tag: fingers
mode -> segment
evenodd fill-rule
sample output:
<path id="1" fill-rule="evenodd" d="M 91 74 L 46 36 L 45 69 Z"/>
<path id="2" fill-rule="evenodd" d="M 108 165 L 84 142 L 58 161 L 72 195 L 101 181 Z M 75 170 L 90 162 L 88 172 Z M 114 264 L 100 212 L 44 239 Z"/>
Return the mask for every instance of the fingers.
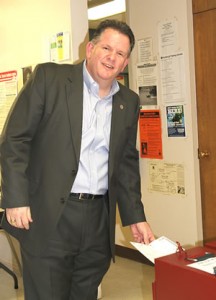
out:
<path id="1" fill-rule="evenodd" d="M 137 227 L 137 224 L 134 224 L 129 227 L 131 227 L 131 231 L 133 236 L 134 241 L 138 243 L 142 243 L 143 241 L 143 236 L 141 232 L 140 233 Z"/>
<path id="2" fill-rule="evenodd" d="M 150 241 L 149 238 L 148 234 L 145 234 L 144 237 L 144 244 L 147 244 L 148 245 Z"/>
<path id="3" fill-rule="evenodd" d="M 27 217 L 29 221 L 29 222 L 33 222 L 31 215 L 31 212 L 30 207 L 27 207 Z"/>
<path id="4" fill-rule="evenodd" d="M 10 219 L 9 223 L 13 226 L 17 225 L 16 224 L 16 220 L 14 219 Z"/>
<path id="5" fill-rule="evenodd" d="M 133 224 L 131 225 L 131 229 L 134 240 L 139 243 L 143 243 L 148 245 L 150 242 L 154 240 L 154 236 L 148 223 L 146 222 L 139 222 L 141 223 Z"/>
<path id="6" fill-rule="evenodd" d="M 17 219 L 19 218 L 12 217 L 8 219 L 8 221 L 11 225 L 15 227 L 23 229 L 22 228 L 28 229 L 29 228 L 28 223 L 24 223 L 21 218 Z"/>
<path id="7" fill-rule="evenodd" d="M 29 230 L 29 223 L 33 222 L 32 221 L 30 210 L 30 208 L 28 207 L 21 207 L 17 208 L 14 208 L 6 209 L 6 216 L 9 223 L 13 226 L 17 228 Z"/>
<path id="8" fill-rule="evenodd" d="M 7 217 L 8 221 L 10 224 L 11 225 L 15 227 L 18 227 L 18 222 L 17 222 L 15 217 Z"/>
<path id="9" fill-rule="evenodd" d="M 143 235 L 137 232 L 138 233 L 133 233 L 133 237 L 134 241 L 138 243 L 142 243 L 143 241 Z"/>
<path id="10" fill-rule="evenodd" d="M 137 243 L 143 243 L 143 237 L 141 236 L 137 236 L 135 237 L 134 238 Z"/>

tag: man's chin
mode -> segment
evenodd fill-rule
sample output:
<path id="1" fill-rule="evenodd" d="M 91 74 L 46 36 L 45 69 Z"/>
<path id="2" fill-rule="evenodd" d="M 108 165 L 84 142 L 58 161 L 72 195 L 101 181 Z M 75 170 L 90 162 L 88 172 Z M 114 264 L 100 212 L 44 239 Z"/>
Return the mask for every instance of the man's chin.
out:
<path id="1" fill-rule="evenodd" d="M 111 72 L 107 72 L 103 74 L 102 73 L 100 77 L 102 79 L 100 80 L 108 81 L 112 82 L 117 76 L 118 74 Z"/>

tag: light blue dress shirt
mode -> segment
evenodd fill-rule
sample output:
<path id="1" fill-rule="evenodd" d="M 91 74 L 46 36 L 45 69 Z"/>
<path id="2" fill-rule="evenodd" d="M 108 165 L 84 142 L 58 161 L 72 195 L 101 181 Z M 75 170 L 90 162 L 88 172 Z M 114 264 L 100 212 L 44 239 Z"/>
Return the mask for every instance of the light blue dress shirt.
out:
<path id="1" fill-rule="evenodd" d="M 86 69 L 86 62 L 83 66 L 84 84 L 83 115 L 81 152 L 79 166 L 77 175 L 72 188 L 73 193 L 105 194 L 108 189 L 108 167 L 109 145 L 110 137 L 111 119 L 113 95 L 118 92 L 119 88 L 118 82 L 114 79 L 109 95 L 103 98 L 99 98 L 99 85 L 95 82 Z"/>

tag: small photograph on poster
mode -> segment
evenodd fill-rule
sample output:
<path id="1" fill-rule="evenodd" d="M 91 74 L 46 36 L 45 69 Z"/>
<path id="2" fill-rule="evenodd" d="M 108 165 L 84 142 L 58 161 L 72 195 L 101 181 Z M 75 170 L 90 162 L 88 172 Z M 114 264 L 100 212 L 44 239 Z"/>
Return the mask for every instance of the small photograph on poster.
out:
<path id="1" fill-rule="evenodd" d="M 141 104 L 143 106 L 151 106 L 151 105 L 155 106 L 158 104 L 157 101 L 157 96 L 158 76 L 158 66 L 157 61 L 152 61 L 152 62 L 141 64 L 137 64 L 137 91 L 139 95 Z"/>
<path id="2" fill-rule="evenodd" d="M 184 106 L 182 105 L 175 105 L 171 106 L 167 106 L 166 109 L 167 127 L 168 137 L 186 137 L 185 123 L 184 112 Z"/>
<path id="3" fill-rule="evenodd" d="M 157 105 L 157 88 L 154 84 L 153 86 L 140 86 L 139 89 L 140 104 L 144 106 L 145 105 Z"/>

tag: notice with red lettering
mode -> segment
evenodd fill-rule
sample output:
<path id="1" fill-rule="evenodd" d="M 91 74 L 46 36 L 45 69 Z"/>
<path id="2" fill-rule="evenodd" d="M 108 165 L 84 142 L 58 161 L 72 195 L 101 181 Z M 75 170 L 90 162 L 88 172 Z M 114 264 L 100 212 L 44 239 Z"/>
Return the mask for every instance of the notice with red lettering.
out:
<path id="1" fill-rule="evenodd" d="M 17 73 L 16 69 L 11 71 L 3 72 L 0 73 L 0 135 L 6 118 L 12 104 L 17 94 L 18 87 L 17 80 Z"/>

